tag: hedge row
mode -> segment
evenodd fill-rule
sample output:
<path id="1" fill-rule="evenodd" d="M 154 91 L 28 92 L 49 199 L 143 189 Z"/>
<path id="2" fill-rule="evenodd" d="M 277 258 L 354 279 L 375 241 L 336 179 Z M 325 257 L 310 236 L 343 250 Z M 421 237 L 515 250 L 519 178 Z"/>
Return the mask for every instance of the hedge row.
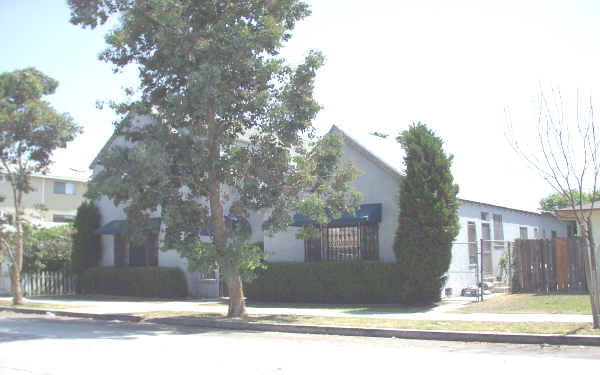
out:
<path id="1" fill-rule="evenodd" d="M 143 297 L 172 298 L 187 297 L 187 282 L 183 272 L 178 268 L 156 267 L 137 267 L 125 268 L 103 267 L 89 268 L 83 273 L 80 283 L 83 293 L 92 294 L 100 294 Z"/>
<path id="2" fill-rule="evenodd" d="M 244 291 L 249 300 L 271 302 L 347 303 L 358 304 L 371 303 L 426 304 L 440 300 L 444 280 L 417 282 L 407 282 L 400 271 L 400 266 L 395 263 L 387 263 L 358 261 L 354 262 L 284 263 L 269 263 L 266 269 L 258 271 L 258 278 L 245 285 Z"/>

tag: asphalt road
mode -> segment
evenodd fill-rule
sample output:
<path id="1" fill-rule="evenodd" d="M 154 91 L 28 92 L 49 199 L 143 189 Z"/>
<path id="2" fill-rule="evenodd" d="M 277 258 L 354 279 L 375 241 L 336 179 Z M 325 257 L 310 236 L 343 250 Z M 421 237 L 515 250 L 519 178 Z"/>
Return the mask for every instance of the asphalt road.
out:
<path id="1" fill-rule="evenodd" d="M 423 373 L 498 374 L 517 373 L 559 373 L 567 371 L 597 370 L 600 365 L 600 347 L 569 347 L 445 342 L 335 336 L 211 330 L 180 327 L 37 316 L 0 312 L 0 375 L 42 374 L 46 375 L 95 374 L 159 374 L 163 375 L 200 373 L 209 374 L 339 374 L 401 373 L 407 370 Z"/>

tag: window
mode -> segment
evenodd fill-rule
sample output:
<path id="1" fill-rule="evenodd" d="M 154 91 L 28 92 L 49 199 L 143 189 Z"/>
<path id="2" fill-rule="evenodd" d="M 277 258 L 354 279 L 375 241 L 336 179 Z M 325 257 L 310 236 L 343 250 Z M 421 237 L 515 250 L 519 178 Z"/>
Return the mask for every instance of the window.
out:
<path id="1" fill-rule="evenodd" d="M 474 222 L 468 222 L 468 238 L 469 256 L 470 264 L 477 264 L 477 241 L 476 226 Z"/>
<path id="2" fill-rule="evenodd" d="M 573 237 L 577 236 L 577 227 L 576 222 L 572 221 L 571 221 L 567 223 L 567 237 Z"/>
<path id="3" fill-rule="evenodd" d="M 485 212 L 481 212 L 481 220 L 484 221 L 489 221 L 489 213 Z"/>
<path id="4" fill-rule="evenodd" d="M 551 233 L 551 238 L 553 239 L 557 238 L 557 232 L 554 230 L 552 230 Z"/>
<path id="5" fill-rule="evenodd" d="M 494 214 L 493 217 L 493 223 L 494 241 L 503 241 L 504 239 L 503 234 L 503 230 L 502 215 L 498 214 Z"/>
<path id="6" fill-rule="evenodd" d="M 158 238 L 157 233 L 153 232 L 151 233 L 147 233 L 145 240 L 143 244 L 138 244 L 130 243 L 129 258 L 129 265 L 133 267 L 140 266 L 158 266 Z"/>
<path id="7" fill-rule="evenodd" d="M 538 236 L 538 228 L 533 228 L 533 238 L 535 239 L 539 239 Z"/>
<path id="8" fill-rule="evenodd" d="M 127 242 L 126 236 L 123 234 L 116 234 L 114 237 L 114 264 L 118 267 L 127 267 L 158 266 L 158 235 L 155 231 L 149 233 L 145 233 L 145 241 L 141 244 L 136 244 L 132 242 Z"/>
<path id="9" fill-rule="evenodd" d="M 56 194 L 71 195 L 75 195 L 76 193 L 76 189 L 75 184 L 71 183 L 59 182 L 54 182 L 54 193 Z"/>
<path id="10" fill-rule="evenodd" d="M 6 182 L 6 178 L 5 175 L 0 175 L 0 183 L 2 183 Z"/>
<path id="11" fill-rule="evenodd" d="M 128 253 L 126 238 L 123 234 L 115 234 L 114 239 L 114 265 L 118 267 L 122 267 L 127 266 L 127 251 Z"/>
<path id="12" fill-rule="evenodd" d="M 528 239 L 528 232 L 527 227 L 520 227 L 520 239 L 524 240 Z"/>
<path id="13" fill-rule="evenodd" d="M 307 240 L 305 242 L 305 261 L 309 262 L 326 260 L 327 261 L 368 260 L 378 260 L 378 225 L 375 223 L 357 223 L 359 224 L 341 225 L 335 225 L 323 226 L 320 230 L 320 238 Z"/>
<path id="14" fill-rule="evenodd" d="M 57 214 L 53 215 L 53 222 L 63 223 L 72 222 L 74 221 L 75 217 L 76 216 L 70 215 L 55 215 Z"/>

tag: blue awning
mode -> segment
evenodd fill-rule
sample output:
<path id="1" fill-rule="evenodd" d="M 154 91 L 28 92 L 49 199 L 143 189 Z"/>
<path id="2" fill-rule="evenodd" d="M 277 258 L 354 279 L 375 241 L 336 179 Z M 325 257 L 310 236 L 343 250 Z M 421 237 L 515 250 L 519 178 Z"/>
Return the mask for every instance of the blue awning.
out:
<path id="1" fill-rule="evenodd" d="M 128 231 L 130 226 L 126 220 L 113 220 L 96 230 L 95 234 L 102 235 L 113 235 L 123 233 Z M 241 221 L 250 229 L 250 224 L 245 218 L 236 216 L 228 217 L 230 216 L 225 216 L 226 228 L 231 229 L 232 225 Z M 143 228 L 143 232 L 149 232 L 158 231 L 160 228 L 161 218 L 151 218 L 148 227 Z M 208 236 L 214 232 L 214 226 L 210 223 L 208 230 L 204 227 L 201 231 L 201 235 Z"/>
<path id="2" fill-rule="evenodd" d="M 123 233 L 129 231 L 130 226 L 126 220 L 113 220 L 96 230 L 94 234 L 101 235 L 113 235 Z M 149 232 L 158 231 L 160 227 L 161 218 L 149 218 L 149 224 L 147 227 L 143 228 L 143 232 Z"/>
<path id="3" fill-rule="evenodd" d="M 357 210 L 356 208 L 354 216 L 348 213 L 344 213 L 339 219 L 333 219 L 328 209 L 326 209 L 326 213 L 330 220 L 329 224 L 336 225 L 345 224 L 368 223 L 366 222 L 375 223 L 381 222 L 382 212 L 382 203 L 377 203 L 373 204 L 361 204 Z M 301 214 L 294 214 L 292 226 L 303 226 L 312 224 L 314 223 L 305 216 Z"/>

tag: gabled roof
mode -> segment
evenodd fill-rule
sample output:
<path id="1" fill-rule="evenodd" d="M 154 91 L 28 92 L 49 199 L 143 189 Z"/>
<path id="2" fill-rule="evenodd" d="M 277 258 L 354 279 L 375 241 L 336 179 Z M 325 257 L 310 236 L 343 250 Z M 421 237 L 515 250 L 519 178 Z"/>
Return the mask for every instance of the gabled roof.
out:
<path id="1" fill-rule="evenodd" d="M 96 166 L 100 157 L 103 153 L 107 152 L 116 140 L 118 137 L 116 130 L 115 130 L 99 152 L 96 156 L 92 161 L 89 167 L 92 171 Z M 134 121 L 134 126 L 143 126 L 147 123 L 153 120 L 147 116 L 136 116 L 133 121 Z M 245 143 L 249 143 L 250 141 L 249 135 L 243 135 L 238 138 L 238 140 Z"/>
<path id="2" fill-rule="evenodd" d="M 89 166 L 89 167 L 93 171 L 96 166 L 101 154 L 102 154 L 108 150 L 116 139 L 117 138 L 116 131 L 113 131 L 112 135 L 111 136 L 107 141 L 102 148 L 98 153 Z"/>
<path id="3" fill-rule="evenodd" d="M 367 158 L 383 169 L 387 171 L 395 177 L 400 178 L 404 178 L 404 159 L 405 153 L 395 138 L 395 134 L 384 138 L 367 133 L 360 134 L 359 132 L 353 132 L 352 136 L 334 124 L 329 132 L 337 132 L 343 134 L 346 144 L 357 150 Z M 498 208 L 534 215 L 548 215 L 548 213 L 540 213 L 504 206 L 459 198 L 460 203 L 476 204 L 494 208 Z M 600 202 L 597 202 L 598 209 L 600 209 Z"/>
<path id="4" fill-rule="evenodd" d="M 367 133 L 363 134 L 358 134 L 351 136 L 336 125 L 333 125 L 329 132 L 337 132 L 342 134 L 347 145 L 351 146 L 377 165 L 398 179 L 404 177 L 403 169 L 404 171 L 403 163 L 405 154 L 399 143 L 394 140 L 396 139 L 392 136 L 384 138 Z"/>

